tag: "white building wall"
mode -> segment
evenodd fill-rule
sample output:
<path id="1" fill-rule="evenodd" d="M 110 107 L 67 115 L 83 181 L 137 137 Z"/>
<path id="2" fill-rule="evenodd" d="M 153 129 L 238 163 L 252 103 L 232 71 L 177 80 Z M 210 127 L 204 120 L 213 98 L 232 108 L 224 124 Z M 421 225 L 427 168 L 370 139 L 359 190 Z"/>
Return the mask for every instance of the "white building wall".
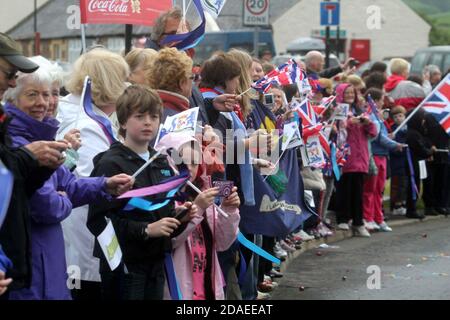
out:
<path id="1" fill-rule="evenodd" d="M 428 37 L 431 27 L 412 10 L 400 0 L 341 0 L 341 29 L 347 30 L 347 46 L 352 39 L 371 39 L 371 60 L 379 60 L 387 56 L 412 56 L 417 49 L 428 46 Z M 302 0 L 273 23 L 274 35 L 277 52 L 283 52 L 289 42 L 299 37 L 310 37 L 312 29 L 320 29 L 320 0 Z M 369 17 L 367 10 L 369 6 L 378 6 L 381 10 L 381 30 L 368 30 L 367 21 Z"/>

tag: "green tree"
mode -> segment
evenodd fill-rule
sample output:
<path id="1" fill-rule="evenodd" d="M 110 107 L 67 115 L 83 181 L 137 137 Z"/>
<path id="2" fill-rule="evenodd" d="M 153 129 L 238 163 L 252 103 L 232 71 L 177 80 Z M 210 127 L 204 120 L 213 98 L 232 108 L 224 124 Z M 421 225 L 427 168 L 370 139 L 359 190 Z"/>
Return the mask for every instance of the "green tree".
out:
<path id="1" fill-rule="evenodd" d="M 450 45 L 450 30 L 447 29 L 439 26 L 436 21 L 436 20 L 432 18 L 421 12 L 416 12 L 432 27 L 430 31 L 429 38 L 430 45 L 436 46 L 437 45 Z"/>

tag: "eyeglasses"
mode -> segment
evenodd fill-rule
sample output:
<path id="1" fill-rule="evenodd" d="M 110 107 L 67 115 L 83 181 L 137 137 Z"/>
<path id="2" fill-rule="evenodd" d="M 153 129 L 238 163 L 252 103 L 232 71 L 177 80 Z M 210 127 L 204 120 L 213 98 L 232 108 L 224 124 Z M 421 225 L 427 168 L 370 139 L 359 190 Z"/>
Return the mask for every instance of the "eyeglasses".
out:
<path id="1" fill-rule="evenodd" d="M 162 36 L 165 36 L 176 35 L 177 33 L 176 29 L 175 31 L 167 32 L 168 33 L 163 33 Z"/>
<path id="2" fill-rule="evenodd" d="M 1 67 L 0 66 L 0 71 L 1 71 L 5 74 L 7 79 L 9 80 L 13 80 L 14 78 L 14 80 L 18 78 L 17 72 L 19 71 L 15 69 L 14 69 L 10 71 L 6 70 Z"/>

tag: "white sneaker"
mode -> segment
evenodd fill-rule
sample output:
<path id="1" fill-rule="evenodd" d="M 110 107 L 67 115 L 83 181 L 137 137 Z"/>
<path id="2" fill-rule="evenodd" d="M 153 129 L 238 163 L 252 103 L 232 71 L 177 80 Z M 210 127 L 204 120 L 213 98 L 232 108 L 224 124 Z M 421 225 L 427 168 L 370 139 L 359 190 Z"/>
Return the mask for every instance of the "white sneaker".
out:
<path id="1" fill-rule="evenodd" d="M 392 215 L 397 216 L 402 216 L 406 215 L 406 208 L 402 207 L 398 207 L 400 208 L 393 209 L 392 214 Z"/>
<path id="2" fill-rule="evenodd" d="M 392 232 L 392 228 L 391 228 L 386 224 L 387 223 L 383 221 L 380 225 L 379 223 L 379 230 L 383 232 Z"/>
<path id="3" fill-rule="evenodd" d="M 306 233 L 305 231 L 301 230 L 295 234 L 294 235 L 294 236 L 298 236 L 299 237 L 304 241 L 310 241 L 315 239 L 314 236 L 312 236 Z"/>
<path id="4" fill-rule="evenodd" d="M 289 253 L 290 252 L 294 252 L 297 250 L 293 247 L 292 247 L 289 245 L 283 240 L 282 240 L 279 242 L 282 249 Z"/>
<path id="5" fill-rule="evenodd" d="M 264 275 L 264 281 L 266 281 L 270 283 L 274 288 L 279 286 L 279 284 L 277 282 L 273 281 L 271 277 L 266 275 Z"/>
<path id="6" fill-rule="evenodd" d="M 370 233 L 369 233 L 365 227 L 366 226 L 361 226 L 357 227 L 354 227 L 354 232 L 356 236 L 363 237 L 371 237 Z"/>
<path id="7" fill-rule="evenodd" d="M 341 223 L 339 224 L 338 224 L 337 228 L 340 230 L 350 230 L 349 225 L 346 223 Z"/>
<path id="8" fill-rule="evenodd" d="M 271 298 L 271 295 L 269 293 L 265 293 L 258 291 L 257 292 L 257 300 L 267 300 Z"/>
<path id="9" fill-rule="evenodd" d="M 274 253 L 277 258 L 287 258 L 288 255 L 286 251 L 282 249 L 279 243 L 277 242 L 274 247 Z"/>
<path id="10" fill-rule="evenodd" d="M 333 236 L 332 235 L 334 234 L 326 225 L 321 222 L 318 227 L 319 234 L 323 237 Z"/>
<path id="11" fill-rule="evenodd" d="M 379 231 L 380 229 L 379 225 L 373 221 L 366 223 L 365 226 L 368 231 Z"/>

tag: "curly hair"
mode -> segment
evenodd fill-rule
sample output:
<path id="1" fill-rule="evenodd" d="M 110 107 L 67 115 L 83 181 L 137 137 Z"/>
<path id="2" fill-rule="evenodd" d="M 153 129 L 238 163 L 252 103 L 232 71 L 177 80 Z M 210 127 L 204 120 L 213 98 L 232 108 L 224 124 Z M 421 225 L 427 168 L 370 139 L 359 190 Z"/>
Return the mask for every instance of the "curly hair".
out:
<path id="1" fill-rule="evenodd" d="M 179 51 L 175 48 L 164 48 L 156 55 L 152 64 L 145 73 L 147 83 L 151 88 L 164 90 L 179 93 L 180 91 L 180 81 L 187 79 L 192 74 L 193 62 L 184 51 Z"/>
<path id="2" fill-rule="evenodd" d="M 152 33 L 151 34 L 151 40 L 156 41 L 154 42 L 159 42 L 164 33 L 166 25 L 168 19 L 173 18 L 171 19 L 181 20 L 183 15 L 181 9 L 178 7 L 173 7 L 173 8 L 159 16 L 155 22 Z"/>

